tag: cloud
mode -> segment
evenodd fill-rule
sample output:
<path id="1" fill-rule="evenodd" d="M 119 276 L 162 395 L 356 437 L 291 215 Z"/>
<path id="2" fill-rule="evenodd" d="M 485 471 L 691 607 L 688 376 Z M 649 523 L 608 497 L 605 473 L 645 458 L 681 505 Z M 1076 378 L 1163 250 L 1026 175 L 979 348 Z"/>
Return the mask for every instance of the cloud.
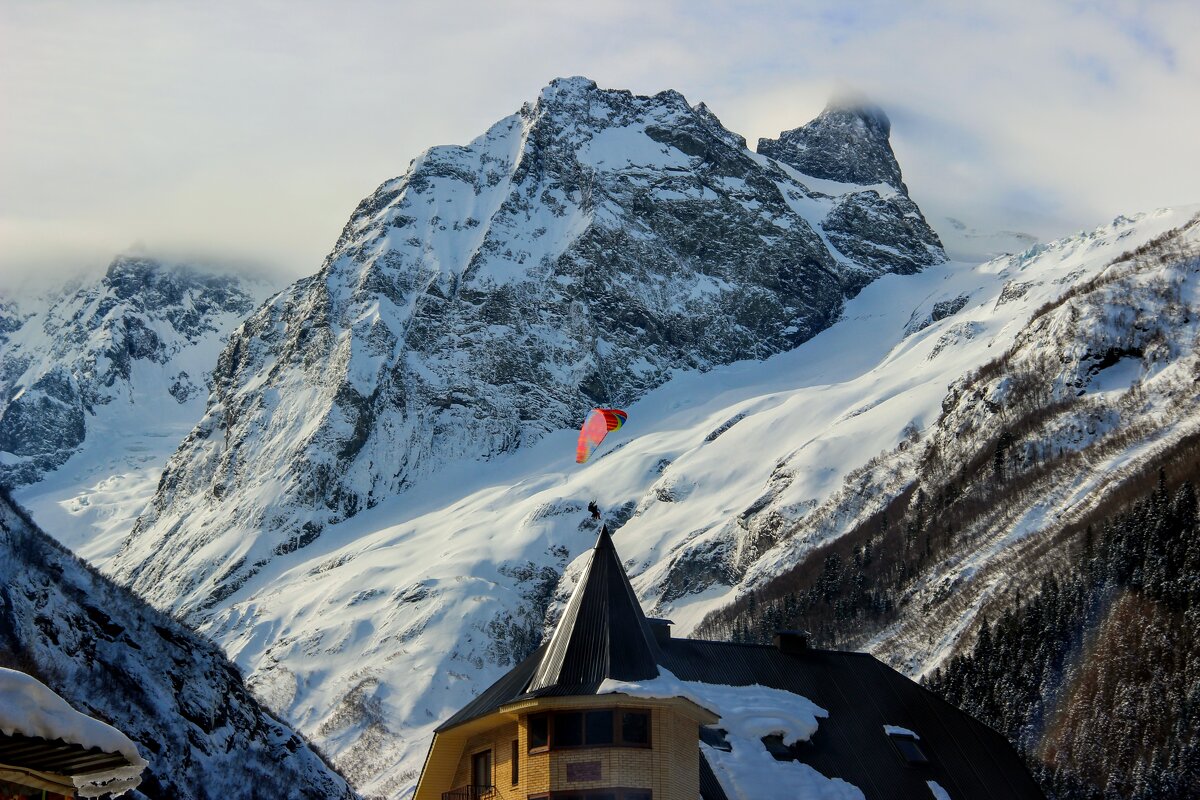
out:
<path id="1" fill-rule="evenodd" d="M 910 190 L 934 220 L 950 214 L 979 227 L 1059 235 L 1123 212 L 1200 200 L 1200 160 L 1190 157 L 1200 129 L 1200 61 L 1186 38 L 1200 23 L 1194 4 L 958 3 L 636 3 L 396 4 L 383 2 L 154 4 L 118 2 L 103 4 L 5 4 L 0 11 L 0 238 L 0 269 L 106 259 L 133 242 L 270 261 L 297 276 L 316 270 L 357 201 L 431 145 L 471 140 L 558 75 L 586 74 L 605 86 L 650 93 L 675 87 L 695 103 L 704 99 L 725 124 L 753 141 L 806 122 L 836 90 L 860 91 L 885 108 L 893 120 L 893 138 Z"/>

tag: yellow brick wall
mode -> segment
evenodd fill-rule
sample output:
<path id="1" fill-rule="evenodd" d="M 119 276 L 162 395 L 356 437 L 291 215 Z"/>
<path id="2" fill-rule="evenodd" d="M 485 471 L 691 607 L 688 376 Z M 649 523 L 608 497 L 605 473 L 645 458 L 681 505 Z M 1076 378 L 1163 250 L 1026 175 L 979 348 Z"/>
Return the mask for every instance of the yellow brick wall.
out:
<path id="1" fill-rule="evenodd" d="M 527 716 L 521 716 L 519 724 L 520 753 L 525 759 L 521 767 L 521 789 L 526 795 L 547 792 L 550 786 L 550 774 L 551 754 L 547 751 L 530 754 L 528 750 L 528 739 Z"/>
<path id="2" fill-rule="evenodd" d="M 472 757 L 479 752 L 490 749 L 492 753 L 492 783 L 497 788 L 494 797 L 498 800 L 525 800 L 526 794 L 520 784 L 514 786 L 511 781 L 511 744 L 514 739 L 518 739 L 518 726 L 514 721 L 470 738 L 464 747 L 462 756 L 455 774 L 453 789 L 470 784 L 472 779 L 471 771 Z M 519 763 L 522 784 L 525 776 L 524 742 L 519 745 L 521 757 Z"/>
<path id="3" fill-rule="evenodd" d="M 471 736 L 463 746 L 451 789 L 470 784 L 472 756 L 484 750 L 492 749 L 493 781 L 497 800 L 526 800 L 527 796 L 553 791 L 624 787 L 652 789 L 654 800 L 695 800 L 699 793 L 698 779 L 699 763 L 698 723 L 692 718 L 669 707 L 649 707 L 651 715 L 651 747 L 584 747 L 529 754 L 528 749 L 527 715 L 523 713 L 517 722 L 507 721 L 493 729 Z M 567 764 L 599 761 L 601 779 L 594 781 L 567 781 Z M 511 781 L 511 742 L 518 741 L 520 783 L 514 787 Z M 613 703 L 580 700 L 573 702 L 564 699 L 557 707 L 604 707 L 612 707 Z M 617 707 L 646 708 L 627 698 Z"/>
<path id="4" fill-rule="evenodd" d="M 698 777 L 699 773 L 698 724 L 668 708 L 651 709 L 651 748 L 619 747 L 582 748 L 550 752 L 550 790 L 558 790 L 626 787 L 652 789 L 654 800 L 695 800 L 699 793 Z M 567 764 L 599 761 L 601 779 L 594 781 L 567 781 Z"/>

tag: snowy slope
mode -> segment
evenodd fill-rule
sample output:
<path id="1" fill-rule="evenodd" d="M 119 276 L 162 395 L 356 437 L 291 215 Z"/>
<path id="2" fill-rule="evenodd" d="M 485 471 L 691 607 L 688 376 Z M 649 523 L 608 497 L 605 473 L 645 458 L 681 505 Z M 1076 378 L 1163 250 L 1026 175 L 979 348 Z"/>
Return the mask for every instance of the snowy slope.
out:
<path id="1" fill-rule="evenodd" d="M 80 550 L 164 609 L 186 616 L 235 656 L 257 695 L 326 748 L 364 791 L 396 796 L 413 784 L 434 726 L 507 668 L 513 640 L 497 648 L 496 632 L 541 622 L 559 565 L 587 551 L 594 537 L 585 504 L 598 499 L 645 605 L 690 631 L 709 613 L 791 566 L 910 486 L 931 444 L 966 452 L 990 436 L 1012 388 L 1008 372 L 977 386 L 969 376 L 997 355 L 1019 347 L 1060 395 L 1083 393 L 1089 408 L 1045 435 L 1057 447 L 1086 449 L 1122 424 L 1150 432 L 1126 446 L 1114 441 L 1044 505 L 1006 510 L 962 552 L 927 575 L 914 611 L 871 643 L 877 653 L 918 673 L 952 647 L 996 583 L 990 569 L 1105 482 L 1101 478 L 1191 424 L 1182 378 L 1194 365 L 1194 278 L 1179 258 L 1125 285 L 1091 311 L 1066 305 L 1024 330 L 1038 309 L 1104 272 L 1120 255 L 1189 220 L 1197 208 L 1153 212 L 981 265 L 944 262 L 939 241 L 910 200 L 887 142 L 887 119 L 871 108 L 837 108 L 751 152 L 702 105 L 691 107 L 674 91 L 641 98 L 571 78 L 554 82 L 536 100 L 467 146 L 434 148 L 360 204 L 320 273 L 295 284 L 251 313 L 216 359 L 208 402 L 182 423 L 183 440 L 158 479 L 167 437 L 142 433 L 141 412 L 114 418 L 102 441 L 127 441 L 123 454 L 86 448 L 21 496 Z M 84 404 L 62 388 L 60 356 L 48 349 L 30 363 L 29 396 L 67 423 L 102 420 L 122 403 Z M 624 404 L 631 419 L 584 468 L 574 465 L 574 425 L 598 401 Z M 26 330 L 20 307 L 0 304 L 0 337 Z M 160 387 L 178 375 L 174 356 L 145 364 Z M 1146 321 L 1160 311 L 1179 329 L 1169 336 Z"/>
<path id="2" fill-rule="evenodd" d="M 155 497 L 114 562 L 114 574 L 151 599 L 198 622 L 289 552 L 312 547 L 327 529 L 476 458 L 504 455 L 576 423 L 593 404 L 627 404 L 681 372 L 789 350 L 831 324 L 845 300 L 881 274 L 914 272 L 945 260 L 938 241 L 902 188 L 882 181 L 868 185 L 804 176 L 786 163 L 754 154 L 703 105 L 692 107 L 673 90 L 645 98 L 575 78 L 555 80 L 528 104 L 467 146 L 434 147 L 413 162 L 407 174 L 384 184 L 355 211 L 322 270 L 278 295 L 249 318 L 220 357 L 206 414 L 169 462 Z M 886 129 L 849 139 L 848 158 L 860 147 L 890 154 Z M 837 113 L 854 132 L 861 111 Z"/>
<path id="3" fill-rule="evenodd" d="M 589 548 L 594 530 L 583 509 L 594 497 L 619 529 L 614 538 L 646 606 L 674 620 L 685 633 L 708 612 L 801 558 L 817 544 L 844 531 L 912 479 L 913 462 L 905 455 L 933 436 L 952 385 L 1020 340 L 1035 310 L 1103 271 L 1122 254 L 1189 220 L 1198 208 L 1148 213 L 983 265 L 941 264 L 916 275 L 884 275 L 847 304 L 841 321 L 790 352 L 677 376 L 629 406 L 630 422 L 583 468 L 573 464 L 574 431 L 560 430 L 512 453 L 446 464 L 438 476 L 330 528 L 310 546 L 280 554 L 205 617 L 204 628 L 236 658 L 260 696 L 319 740 L 366 791 L 395 793 L 412 783 L 434 726 L 507 668 L 489 647 L 488 624 L 504 613 L 520 615 L 530 574 L 523 564 L 556 565 L 555 545 L 577 557 Z M 1186 370 L 1196 351 L 1185 327 L 1154 373 L 1165 380 Z M 1073 388 L 1108 398 L 1134 370 L 1120 364 Z M 1036 530 L 1032 522 L 999 531 L 981 558 Z M 1036 345 L 1043 350 L 1062 345 L 1062 332 L 1048 332 Z M 1196 307 L 1194 273 L 1187 273 L 1182 295 Z"/>
<path id="4" fill-rule="evenodd" d="M 125 736 L 71 720 L 58 736 L 142 756 L 149 762 L 138 790 L 125 796 L 185 800 L 215 797 L 263 798 L 279 796 L 279 787 L 288 787 L 287 797 L 352 800 L 356 795 L 289 726 L 264 711 L 247 690 L 236 670 L 216 647 L 91 570 L 35 526 L 4 492 L 0 492 L 0 663 L 37 677 L 76 709 L 111 724 L 136 743 L 136 752 L 123 746 Z M 14 722 L 10 713 L 0 713 L 0 727 L 11 728 Z M 42 732 L 24 727 L 31 735 Z"/>
<path id="5" fill-rule="evenodd" d="M 9 301 L 0 320 L 0 485 L 21 486 L 18 497 L 37 512 L 38 519 L 81 556 L 100 561 L 110 557 L 128 531 L 129 513 L 138 511 L 153 492 L 167 458 L 202 413 L 209 391 L 208 376 L 229 333 L 272 289 L 265 281 L 187 264 L 167 263 L 141 256 L 117 256 L 101 276 L 76 279 L 66 285 Z"/>

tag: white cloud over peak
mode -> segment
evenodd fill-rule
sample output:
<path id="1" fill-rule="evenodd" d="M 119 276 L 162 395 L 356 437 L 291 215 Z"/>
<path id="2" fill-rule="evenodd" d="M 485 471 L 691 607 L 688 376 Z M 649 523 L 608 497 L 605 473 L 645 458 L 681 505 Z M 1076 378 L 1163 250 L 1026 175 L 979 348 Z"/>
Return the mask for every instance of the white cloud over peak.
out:
<path id="1" fill-rule="evenodd" d="M 1119 212 L 1200 200 L 1200 160 L 1191 155 L 1200 131 L 1200 60 L 1186 38 L 1200 27 L 1200 12 L 1192 3 L 803 3 L 603 3 L 584 8 L 550 2 L 407 4 L 376 2 L 155 4 L 5 4 L 0 13 L 0 271 L 103 260 L 139 239 L 153 249 L 181 249 L 269 261 L 296 277 L 316 270 L 357 201 L 431 145 L 468 141 L 558 75 L 585 74 L 603 86 L 649 93 L 672 87 L 701 102 L 751 142 L 807 122 L 833 93 L 846 88 L 865 93 L 892 116 L 894 145 L 912 193 L 939 229 L 951 215 L 984 229 L 1022 229 L 1046 237 L 1095 224 Z"/>

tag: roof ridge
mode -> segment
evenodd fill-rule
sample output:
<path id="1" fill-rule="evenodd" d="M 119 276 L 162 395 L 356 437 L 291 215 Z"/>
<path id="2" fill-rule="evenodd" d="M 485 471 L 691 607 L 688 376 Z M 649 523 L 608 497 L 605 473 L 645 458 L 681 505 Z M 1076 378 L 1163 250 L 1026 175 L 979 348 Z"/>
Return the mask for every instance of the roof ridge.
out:
<path id="1" fill-rule="evenodd" d="M 618 555 L 607 525 L 602 525 L 590 558 L 526 690 L 529 694 L 539 694 L 564 687 L 592 685 L 609 678 L 626 681 L 650 679 L 658 675 L 658 648 L 651 629 Z"/>

